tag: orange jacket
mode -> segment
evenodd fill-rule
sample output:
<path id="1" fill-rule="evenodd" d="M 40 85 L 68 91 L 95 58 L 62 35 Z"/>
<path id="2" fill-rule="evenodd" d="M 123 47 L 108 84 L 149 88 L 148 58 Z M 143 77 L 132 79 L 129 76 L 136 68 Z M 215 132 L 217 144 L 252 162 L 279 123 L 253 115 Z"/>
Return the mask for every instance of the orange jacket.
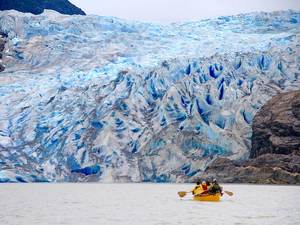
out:
<path id="1" fill-rule="evenodd" d="M 207 191 L 208 189 L 208 185 L 205 184 L 205 185 L 202 184 L 201 186 L 203 190 L 203 191 Z"/>

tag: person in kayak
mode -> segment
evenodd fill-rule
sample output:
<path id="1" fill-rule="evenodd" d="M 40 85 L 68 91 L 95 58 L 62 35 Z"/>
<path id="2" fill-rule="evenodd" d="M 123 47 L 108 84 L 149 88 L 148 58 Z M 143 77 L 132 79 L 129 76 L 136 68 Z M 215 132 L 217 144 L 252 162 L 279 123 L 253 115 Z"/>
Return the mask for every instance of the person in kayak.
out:
<path id="1" fill-rule="evenodd" d="M 195 195 L 201 187 L 201 183 L 198 181 L 196 184 L 195 188 L 192 190 L 192 194 Z"/>
<path id="2" fill-rule="evenodd" d="M 202 192 L 201 195 L 209 193 L 208 192 L 208 186 L 206 182 L 207 181 L 202 181 L 201 188 L 202 188 Z"/>
<path id="3" fill-rule="evenodd" d="M 197 181 L 195 188 L 192 190 L 192 194 L 196 196 L 207 195 L 208 193 L 209 187 L 206 181 L 202 181 L 202 183 L 198 182 Z"/>
<path id="4" fill-rule="evenodd" d="M 222 195 L 223 195 L 222 188 L 218 183 L 216 179 L 213 179 L 211 187 L 208 189 L 208 193 L 212 195 L 219 193 Z"/>

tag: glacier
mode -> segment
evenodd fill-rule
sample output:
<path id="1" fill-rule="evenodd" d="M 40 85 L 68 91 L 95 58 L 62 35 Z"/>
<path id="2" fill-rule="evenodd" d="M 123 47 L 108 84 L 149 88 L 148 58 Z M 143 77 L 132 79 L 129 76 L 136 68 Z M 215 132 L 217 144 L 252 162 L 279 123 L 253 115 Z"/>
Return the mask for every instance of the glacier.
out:
<path id="1" fill-rule="evenodd" d="M 291 10 L 267 13 L 261 12 L 203 20 L 162 25 L 125 20 L 113 17 L 89 16 L 68 16 L 47 10 L 39 16 L 11 11 L 0 12 L 0 32 L 5 35 L 6 43 L 3 61 L 5 69 L 0 75 L 0 182 L 75 182 L 79 181 L 110 182 L 183 182 L 199 176 L 212 161 L 220 156 L 236 160 L 248 159 L 251 146 L 252 120 L 256 112 L 273 96 L 280 92 L 300 89 L 300 12 Z"/>

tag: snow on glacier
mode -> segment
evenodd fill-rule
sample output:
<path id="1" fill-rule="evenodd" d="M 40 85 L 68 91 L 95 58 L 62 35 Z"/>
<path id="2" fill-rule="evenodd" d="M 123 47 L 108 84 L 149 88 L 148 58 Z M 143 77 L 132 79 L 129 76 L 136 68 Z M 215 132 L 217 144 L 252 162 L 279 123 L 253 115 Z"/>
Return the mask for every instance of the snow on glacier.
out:
<path id="1" fill-rule="evenodd" d="M 300 89 L 300 11 L 285 11 L 269 13 L 255 13 L 184 23 L 161 25 L 123 20 L 111 17 L 89 16 L 68 16 L 49 11 L 37 16 L 10 11 L 0 12 L 0 31 L 8 35 L 7 49 L 3 61 L 7 69 L 0 74 L 0 182 L 55 181 L 96 181 L 109 182 L 146 181 L 163 182 L 186 181 L 200 175 L 210 162 L 219 156 L 242 160 L 248 157 L 251 144 L 251 126 L 254 115 L 270 97 L 281 91 Z"/>

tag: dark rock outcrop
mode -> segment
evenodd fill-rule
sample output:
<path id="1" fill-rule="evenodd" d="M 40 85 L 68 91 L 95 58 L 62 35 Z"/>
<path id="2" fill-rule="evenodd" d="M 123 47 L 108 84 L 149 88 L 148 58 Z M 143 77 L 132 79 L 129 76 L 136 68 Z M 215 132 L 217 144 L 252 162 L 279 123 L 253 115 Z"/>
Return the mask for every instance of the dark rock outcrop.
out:
<path id="1" fill-rule="evenodd" d="M 226 158 L 218 158 L 211 163 L 204 172 L 204 176 L 200 179 L 210 179 L 214 177 L 218 178 L 220 182 L 237 183 L 251 183 L 274 184 L 300 184 L 300 91 L 290 91 L 292 92 L 282 93 L 277 95 L 267 102 L 256 115 L 252 126 L 253 130 L 252 143 L 252 147 L 249 160 L 241 162 L 234 161 Z M 194 178 L 193 182 L 197 180 Z"/>
<path id="2" fill-rule="evenodd" d="M 277 95 L 267 102 L 257 114 L 255 115 L 252 128 L 253 129 L 252 142 L 252 148 L 250 154 L 250 158 L 255 158 L 261 155 L 269 153 L 276 154 L 290 154 L 295 151 L 300 151 L 300 91 L 292 91 L 294 92 L 282 93 Z"/>
<path id="3" fill-rule="evenodd" d="M 75 14 L 85 15 L 85 12 L 71 3 L 67 0 L 21 0 L 23 1 L 17 0 L 0 0 L 0 10 L 14 10 L 12 9 L 22 12 L 28 12 L 34 14 L 39 14 L 43 13 L 44 9 L 49 9 L 54 10 L 62 14 L 74 15 Z"/>
<path id="4" fill-rule="evenodd" d="M 2 60 L 4 56 L 5 44 L 6 42 L 4 37 L 0 34 L 0 72 L 4 71 L 5 69 L 5 68 L 2 64 Z"/>
<path id="5" fill-rule="evenodd" d="M 205 174 L 201 179 L 210 179 L 215 176 L 220 182 L 237 183 L 249 183 L 272 184 L 300 184 L 300 155 L 296 154 L 285 155 L 283 154 L 265 154 L 255 159 L 250 159 L 241 163 L 229 159 L 223 158 L 218 158 L 206 169 Z"/>

